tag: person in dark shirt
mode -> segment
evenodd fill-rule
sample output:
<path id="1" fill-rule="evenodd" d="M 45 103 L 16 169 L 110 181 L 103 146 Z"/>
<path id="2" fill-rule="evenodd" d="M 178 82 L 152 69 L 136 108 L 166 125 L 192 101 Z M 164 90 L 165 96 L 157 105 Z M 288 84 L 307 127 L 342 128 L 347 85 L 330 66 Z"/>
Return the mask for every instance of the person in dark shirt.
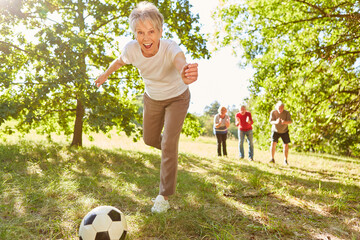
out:
<path id="1" fill-rule="evenodd" d="M 270 163 L 275 163 L 275 159 L 274 158 L 276 150 L 276 146 L 278 142 L 278 139 L 281 138 L 283 142 L 284 164 L 288 166 L 288 148 L 289 150 L 288 144 L 290 143 L 290 139 L 289 134 L 288 125 L 292 123 L 291 115 L 290 115 L 289 111 L 285 110 L 284 109 L 284 103 L 280 101 L 275 105 L 275 110 L 271 111 L 270 116 L 270 123 L 272 124 L 271 135 L 272 142 L 270 147 L 271 157 Z"/>

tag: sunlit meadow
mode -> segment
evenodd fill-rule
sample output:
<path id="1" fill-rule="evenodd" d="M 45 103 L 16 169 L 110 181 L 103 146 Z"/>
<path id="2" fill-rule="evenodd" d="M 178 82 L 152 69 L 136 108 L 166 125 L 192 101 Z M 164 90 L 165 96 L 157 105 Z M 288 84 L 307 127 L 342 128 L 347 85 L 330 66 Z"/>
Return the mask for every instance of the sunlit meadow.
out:
<path id="1" fill-rule="evenodd" d="M 85 137 L 83 148 L 78 149 L 68 148 L 69 140 L 62 136 L 52 136 L 52 141 L 33 133 L 21 137 L 17 135 L 2 137 L 0 146 L 0 239 L 77 239 L 80 222 L 87 212 L 99 205 L 110 205 L 119 208 L 126 215 L 129 231 L 126 239 L 360 239 L 360 160 L 337 156 L 297 153 L 290 150 L 289 166 L 282 165 L 282 152 L 276 152 L 276 165 L 268 164 L 269 153 L 257 149 L 255 153 L 255 162 L 238 159 L 237 141 L 228 139 L 228 157 L 216 157 L 216 138 L 202 137 L 195 140 L 185 137 L 181 137 L 177 192 L 170 199 L 171 209 L 165 214 L 151 214 L 152 199 L 158 194 L 160 155 L 158 150 L 148 147 L 141 141 L 135 143 L 127 137 L 113 133 L 111 139 L 101 134 L 93 134 L 93 142 Z"/>

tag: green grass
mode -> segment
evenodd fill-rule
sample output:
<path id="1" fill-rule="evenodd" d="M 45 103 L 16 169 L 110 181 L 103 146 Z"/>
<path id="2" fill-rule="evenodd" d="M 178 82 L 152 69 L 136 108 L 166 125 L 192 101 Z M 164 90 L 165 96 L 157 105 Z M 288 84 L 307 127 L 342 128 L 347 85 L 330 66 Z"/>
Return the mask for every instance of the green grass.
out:
<path id="1" fill-rule="evenodd" d="M 337 156 L 310 154 L 298 154 L 290 151 L 289 166 L 281 166 L 282 152 L 276 153 L 277 164 L 273 165 L 268 164 L 269 152 L 255 151 L 255 163 L 238 159 L 237 141 L 228 140 L 228 158 L 216 158 L 216 145 L 215 138 L 199 138 L 194 141 L 185 137 L 181 138 L 177 192 L 170 199 L 171 209 L 165 214 L 152 214 L 150 210 L 152 204 L 151 199 L 157 196 L 159 180 L 160 151 L 146 146 L 142 142 L 134 143 L 124 136 L 115 135 L 109 139 L 100 134 L 94 134 L 94 141 L 84 140 L 84 147 L 80 149 L 69 149 L 65 138 L 53 136 L 54 142 L 48 143 L 46 139 L 35 134 L 22 137 L 6 137 L 0 143 L 0 239 L 77 239 L 78 228 L 83 217 L 93 208 L 100 205 L 112 205 L 123 211 L 127 219 L 129 230 L 127 239 L 360 239 L 360 160 Z"/>

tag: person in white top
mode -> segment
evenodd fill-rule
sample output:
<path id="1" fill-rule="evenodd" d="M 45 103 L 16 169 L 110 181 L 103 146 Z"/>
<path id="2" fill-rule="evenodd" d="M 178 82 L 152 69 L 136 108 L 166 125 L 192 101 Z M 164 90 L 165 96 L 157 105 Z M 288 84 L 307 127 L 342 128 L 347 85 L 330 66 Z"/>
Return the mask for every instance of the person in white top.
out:
<path id="1" fill-rule="evenodd" d="M 228 109 L 224 106 L 220 106 L 218 110 L 218 115 L 217 113 L 214 117 L 214 132 L 216 136 L 217 140 L 217 150 L 218 156 L 222 157 L 221 151 L 221 147 L 223 151 L 223 156 L 227 156 L 227 149 L 226 145 L 227 135 L 228 129 L 230 125 L 230 117 L 226 114 Z"/>
<path id="2" fill-rule="evenodd" d="M 162 151 L 161 158 L 159 195 L 155 198 L 152 212 L 166 212 L 170 207 L 168 200 L 169 196 L 174 194 L 176 185 L 178 158 L 178 147 L 179 139 L 185 117 L 187 113 L 190 101 L 190 95 L 188 84 L 195 82 L 198 78 L 198 63 L 187 63 L 185 56 L 177 43 L 172 40 L 161 39 L 163 30 L 163 16 L 153 4 L 148 2 L 140 2 L 130 15 L 129 22 L 132 31 L 136 39 L 126 44 L 119 58 L 113 61 L 107 70 L 98 77 L 95 81 L 96 86 L 99 87 L 105 82 L 112 73 L 127 64 L 131 64 L 137 67 L 144 81 L 145 85 L 143 119 L 143 138 L 145 143 Z"/>

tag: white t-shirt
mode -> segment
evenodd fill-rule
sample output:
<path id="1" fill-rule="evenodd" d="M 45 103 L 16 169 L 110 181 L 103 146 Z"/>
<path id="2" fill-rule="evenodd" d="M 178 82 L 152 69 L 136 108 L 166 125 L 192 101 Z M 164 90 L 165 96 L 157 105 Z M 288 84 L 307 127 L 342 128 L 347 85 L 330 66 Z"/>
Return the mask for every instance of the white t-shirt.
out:
<path id="1" fill-rule="evenodd" d="M 142 53 L 141 48 L 137 41 L 133 40 L 126 44 L 120 57 L 124 63 L 133 65 L 137 67 L 145 83 L 145 91 L 149 96 L 151 98 L 155 100 L 166 100 L 180 95 L 187 90 L 188 86 L 183 81 L 178 71 L 173 63 L 175 56 L 183 50 L 172 40 L 165 40 L 161 39 L 160 42 L 159 51 L 153 57 L 144 57 Z"/>

